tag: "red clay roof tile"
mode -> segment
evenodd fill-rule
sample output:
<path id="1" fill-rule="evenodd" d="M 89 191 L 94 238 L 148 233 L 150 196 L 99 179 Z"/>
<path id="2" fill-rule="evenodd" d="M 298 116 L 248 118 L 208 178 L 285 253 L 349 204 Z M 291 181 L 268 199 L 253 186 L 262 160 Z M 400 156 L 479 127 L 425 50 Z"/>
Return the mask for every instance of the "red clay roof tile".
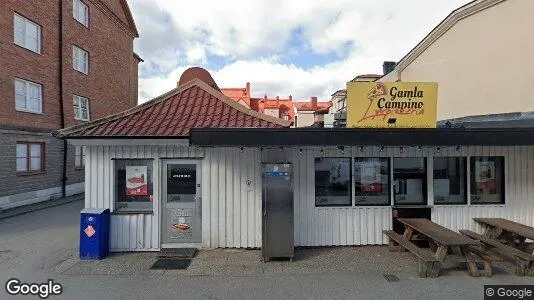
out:
<path id="1" fill-rule="evenodd" d="M 121 113 L 68 128 L 59 130 L 59 134 L 68 138 L 97 137 L 101 136 L 116 137 L 159 137 L 164 136 L 187 137 L 191 128 L 251 127 L 280 128 L 289 126 L 290 122 L 262 114 L 247 108 L 226 97 L 221 93 L 197 78 L 180 86 L 172 91 L 150 101 Z"/>

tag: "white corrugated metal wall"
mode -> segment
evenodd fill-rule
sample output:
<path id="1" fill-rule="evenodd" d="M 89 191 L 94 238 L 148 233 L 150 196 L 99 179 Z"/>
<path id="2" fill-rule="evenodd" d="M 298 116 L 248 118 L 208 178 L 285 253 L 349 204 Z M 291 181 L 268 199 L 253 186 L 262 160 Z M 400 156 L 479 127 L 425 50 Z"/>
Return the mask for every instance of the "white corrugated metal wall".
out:
<path id="1" fill-rule="evenodd" d="M 314 157 L 428 157 L 430 171 L 432 156 L 505 156 L 505 205 L 441 205 L 432 207 L 432 220 L 454 230 L 465 228 L 478 229 L 471 218 L 478 217 L 500 216 L 534 226 L 534 147 L 492 147 L 488 146 L 466 147 L 438 147 L 424 147 L 420 150 L 415 147 L 386 147 L 381 151 L 380 147 L 346 147 L 343 152 L 336 147 L 278 148 L 263 149 L 251 148 L 197 148 L 180 145 L 165 146 L 136 145 L 124 146 L 88 146 L 86 153 L 86 207 L 108 207 L 113 209 L 114 189 L 113 158 L 154 158 L 154 187 L 160 186 L 160 158 L 202 158 L 202 243 L 205 248 L 228 247 L 261 247 L 261 162 L 292 162 L 294 166 L 295 233 L 295 244 L 301 246 L 352 245 L 383 244 L 387 242 L 381 231 L 391 228 L 391 207 L 367 207 L 363 206 L 343 207 L 315 207 L 314 174 Z M 154 214 L 113 215 L 111 226 L 111 251 L 145 251 L 158 250 L 160 246 L 159 189 L 154 188 Z M 248 192 L 243 183 L 248 179 L 252 180 L 254 189 Z M 429 205 L 432 205 L 432 181 L 428 180 Z"/>
<path id="2" fill-rule="evenodd" d="M 154 159 L 153 177 L 154 193 L 154 214 L 112 214 L 111 219 L 110 247 L 112 251 L 154 251 L 160 248 L 160 188 L 161 163 L 160 159 L 202 158 L 202 243 L 205 248 L 228 247 L 261 247 L 261 179 L 259 149 L 219 148 L 208 148 L 204 149 L 177 145 L 161 146 L 126 145 L 122 146 L 86 146 L 86 185 L 85 208 L 114 208 L 114 170 L 113 159 L 146 158 Z M 245 179 L 251 179 L 255 187 L 254 191 L 246 191 L 244 185 Z"/>

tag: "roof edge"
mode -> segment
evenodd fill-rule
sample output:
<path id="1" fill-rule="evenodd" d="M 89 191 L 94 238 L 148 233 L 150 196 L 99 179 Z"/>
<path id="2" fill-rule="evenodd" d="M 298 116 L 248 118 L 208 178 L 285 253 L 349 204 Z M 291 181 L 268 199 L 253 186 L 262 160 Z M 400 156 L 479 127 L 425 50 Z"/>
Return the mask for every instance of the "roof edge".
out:
<path id="1" fill-rule="evenodd" d="M 195 85 L 195 80 L 193 80 L 184 84 L 148 101 L 144 103 L 120 112 L 97 119 L 86 123 L 76 125 L 62 129 L 57 131 L 57 137 L 64 137 L 75 132 L 88 129 L 94 126 L 97 126 L 107 122 L 113 121 L 117 119 L 131 115 L 140 111 L 146 108 L 159 103 Z"/>
<path id="2" fill-rule="evenodd" d="M 454 10 L 444 19 L 411 50 L 398 62 L 396 67 L 394 70 L 399 74 L 436 41 L 459 21 L 471 15 L 479 12 L 505 1 L 507 0 L 474 0 Z"/>
<path id="3" fill-rule="evenodd" d="M 194 86 L 198 86 L 199 87 L 208 93 L 232 107 L 244 113 L 256 118 L 285 127 L 290 127 L 291 122 L 260 113 L 247 108 L 231 99 L 199 79 L 196 78 L 183 84 L 174 89 L 163 94 L 144 103 L 121 112 L 117 113 L 101 118 L 85 123 L 76 125 L 55 131 L 53 135 L 58 138 L 64 138 L 73 133 L 88 129 L 100 125 L 104 123 L 113 121 L 136 113 L 144 109 L 169 99 L 169 98 Z"/>
<path id="4" fill-rule="evenodd" d="M 134 33 L 135 37 L 139 37 L 139 33 L 132 14 L 128 4 L 126 0 L 120 0 L 121 5 L 123 10 L 124 11 L 128 22 L 130 26 L 133 33 Z"/>

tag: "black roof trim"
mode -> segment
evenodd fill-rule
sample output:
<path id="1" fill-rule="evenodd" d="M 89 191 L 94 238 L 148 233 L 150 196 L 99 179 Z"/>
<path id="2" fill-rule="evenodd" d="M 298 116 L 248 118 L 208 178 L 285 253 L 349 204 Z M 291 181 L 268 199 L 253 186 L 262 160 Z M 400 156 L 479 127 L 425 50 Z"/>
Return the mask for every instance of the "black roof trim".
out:
<path id="1" fill-rule="evenodd" d="M 396 145 L 415 146 L 480 145 L 534 145 L 534 127 L 528 128 L 440 128 L 418 129 L 366 129 L 344 128 L 224 128 L 193 128 L 190 133 L 190 144 L 198 146 L 291 146 L 353 145 L 378 145 L 391 146 Z"/>

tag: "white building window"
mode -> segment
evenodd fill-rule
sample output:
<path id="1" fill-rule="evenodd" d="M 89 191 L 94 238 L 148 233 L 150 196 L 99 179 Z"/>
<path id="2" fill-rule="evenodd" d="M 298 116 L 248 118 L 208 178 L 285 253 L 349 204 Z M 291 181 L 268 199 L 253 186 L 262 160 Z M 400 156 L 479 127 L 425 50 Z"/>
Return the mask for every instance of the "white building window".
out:
<path id="1" fill-rule="evenodd" d="M 19 173 L 39 173 L 44 171 L 44 143 L 36 143 L 18 142 L 16 149 L 16 171 Z"/>
<path id="2" fill-rule="evenodd" d="M 14 16 L 14 43 L 22 47 L 37 53 L 41 53 L 41 26 L 15 13 Z"/>
<path id="3" fill-rule="evenodd" d="M 73 68 L 76 70 L 85 74 L 88 74 L 89 57 L 88 52 L 76 46 L 73 46 Z"/>
<path id="4" fill-rule="evenodd" d="M 76 146 L 75 149 L 75 168 L 78 169 L 83 169 L 85 165 L 85 154 L 84 147 L 80 146 Z"/>
<path id="5" fill-rule="evenodd" d="M 90 115 L 89 110 L 90 112 L 89 103 L 89 99 L 87 98 L 76 95 L 73 95 L 74 117 L 77 120 L 85 121 L 89 121 L 90 119 Z"/>
<path id="6" fill-rule="evenodd" d="M 89 27 L 89 9 L 87 5 L 83 2 L 80 0 L 73 0 L 73 18 L 86 27 Z"/>
<path id="7" fill-rule="evenodd" d="M 20 79 L 15 79 L 15 104 L 16 110 L 20 111 L 36 113 L 42 113 L 42 85 Z"/>

